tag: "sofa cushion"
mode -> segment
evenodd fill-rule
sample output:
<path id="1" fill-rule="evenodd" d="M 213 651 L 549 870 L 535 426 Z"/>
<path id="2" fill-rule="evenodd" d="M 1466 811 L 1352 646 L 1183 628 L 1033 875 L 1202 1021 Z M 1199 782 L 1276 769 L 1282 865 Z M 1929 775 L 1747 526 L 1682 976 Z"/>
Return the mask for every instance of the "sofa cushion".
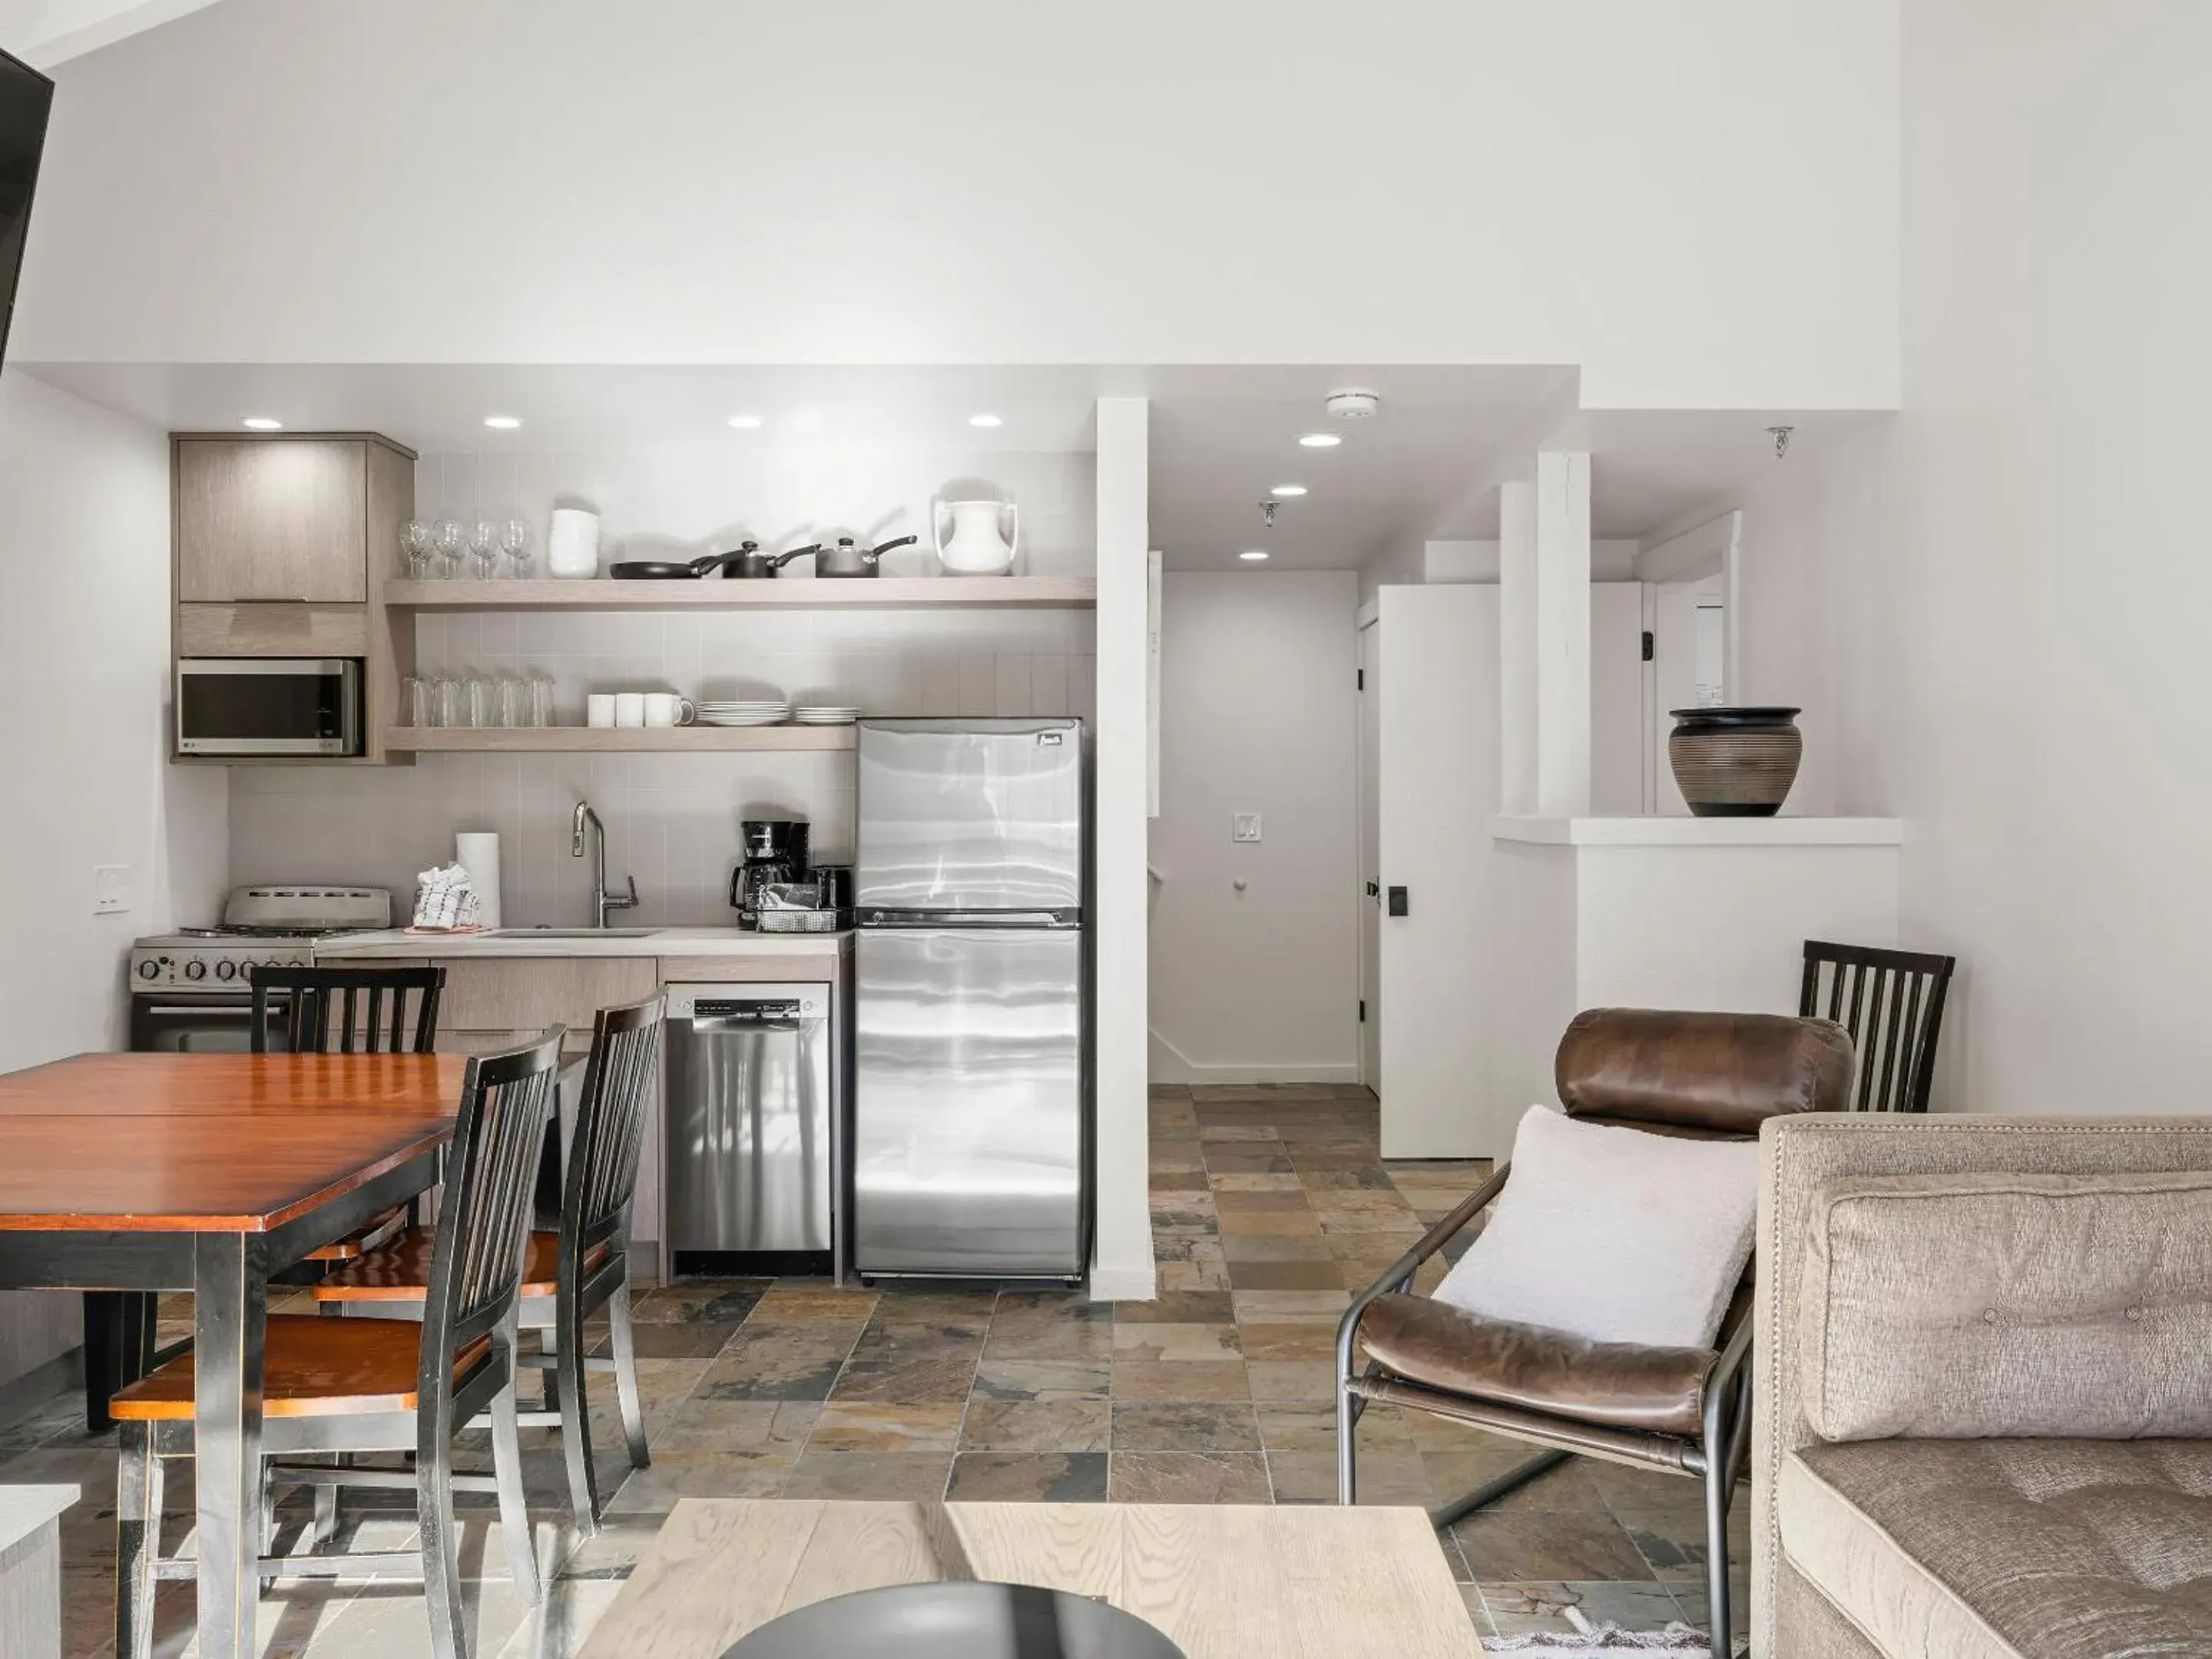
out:
<path id="1" fill-rule="evenodd" d="M 1942 1443 L 1887 1441 L 1808 1447 L 1783 1461 L 1778 1478 L 1777 1510 L 1784 1557 L 1883 1652 L 1895 1659 L 2114 1659 L 2118 1656 L 2212 1653 L 2212 1445 L 2203 1442 L 2054 1439 Z"/>
<path id="2" fill-rule="evenodd" d="M 1510 1174 L 1486 1225 L 1436 1289 L 1437 1298 L 1488 1319 L 1553 1328 L 1597 1341 L 1666 1347 L 1710 1347 L 1750 1255 L 1757 1196 L 1758 1146 L 1753 1142 L 1686 1140 L 1634 1129 L 1577 1122 L 1546 1108 L 1530 1107 L 1517 1128 Z"/>
<path id="3" fill-rule="evenodd" d="M 1717 1358 L 1710 1349 L 1599 1343 L 1548 1328 L 1484 1319 L 1427 1297 L 1388 1294 L 1369 1305 L 1359 1329 L 1370 1357 L 1397 1376 L 1437 1389 L 1611 1426 L 1694 1437 L 1700 1433 L 1706 1381 Z"/>
<path id="4" fill-rule="evenodd" d="M 1824 1440 L 1996 1437 L 2130 1437 L 2212 1435 L 2212 1174 L 1967 1174 L 1850 1177 L 1821 1186 L 1810 1206 L 1799 1304 L 1803 1404 L 1808 1422 Z"/>

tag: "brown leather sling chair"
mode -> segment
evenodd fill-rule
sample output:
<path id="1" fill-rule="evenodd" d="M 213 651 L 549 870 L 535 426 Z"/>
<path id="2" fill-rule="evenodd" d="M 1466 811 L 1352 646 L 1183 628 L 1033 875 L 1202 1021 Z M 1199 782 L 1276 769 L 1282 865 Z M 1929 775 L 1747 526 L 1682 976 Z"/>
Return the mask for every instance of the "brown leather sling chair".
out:
<path id="1" fill-rule="evenodd" d="M 1501 1164 L 1480 1188 L 1352 1302 L 1338 1330 L 1339 1501 L 1356 1499 L 1355 1425 L 1369 1401 L 1425 1411 L 1547 1449 L 1538 1455 L 1430 1515 L 1439 1529 L 1505 1496 L 1574 1455 L 1699 1478 L 1705 1486 L 1713 1653 L 1730 1651 L 1726 1514 L 1749 1440 L 1753 1270 L 1747 1269 L 1711 1350 L 1597 1342 L 1553 1328 L 1485 1318 L 1411 1291 L 1417 1269 L 1464 1230 L 1477 1226 L 1505 1184 L 1510 1164 Z M 1828 1020 L 1745 1014 L 1603 1008 L 1578 1014 L 1561 1040 L 1554 1067 L 1559 1096 L 1569 1115 L 1584 1121 L 1687 1138 L 1752 1139 L 1768 1117 L 1845 1107 L 1854 1065 L 1849 1036 Z"/>

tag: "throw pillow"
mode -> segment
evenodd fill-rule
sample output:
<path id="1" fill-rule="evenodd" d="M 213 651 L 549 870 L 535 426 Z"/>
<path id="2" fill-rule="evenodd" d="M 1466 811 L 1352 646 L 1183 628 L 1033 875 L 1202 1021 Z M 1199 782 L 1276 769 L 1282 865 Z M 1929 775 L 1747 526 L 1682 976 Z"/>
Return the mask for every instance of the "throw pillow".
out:
<path id="1" fill-rule="evenodd" d="M 1711 1347 L 1751 1253 L 1755 1223 L 1759 1149 L 1755 1142 L 1695 1140 L 1579 1121 L 1534 1105 L 1518 1125 L 1510 1176 L 1481 1232 L 1436 1289 L 1435 1297 L 1480 1316 L 1558 1328 L 1595 1340 L 1665 1346 Z"/>

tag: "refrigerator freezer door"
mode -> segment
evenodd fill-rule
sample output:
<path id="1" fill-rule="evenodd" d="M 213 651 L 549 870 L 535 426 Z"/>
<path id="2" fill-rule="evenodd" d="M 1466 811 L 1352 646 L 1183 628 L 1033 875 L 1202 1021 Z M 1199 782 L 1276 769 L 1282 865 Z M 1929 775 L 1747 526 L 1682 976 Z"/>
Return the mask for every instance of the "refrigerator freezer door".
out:
<path id="1" fill-rule="evenodd" d="M 854 1262 L 861 1273 L 1079 1277 L 1083 1272 L 1082 945 L 1080 932 L 864 930 L 855 940 Z"/>
<path id="2" fill-rule="evenodd" d="M 854 905 L 858 910 L 981 912 L 1075 911 L 1082 903 L 1082 725 L 1068 719 L 864 722 L 860 726 Z"/>

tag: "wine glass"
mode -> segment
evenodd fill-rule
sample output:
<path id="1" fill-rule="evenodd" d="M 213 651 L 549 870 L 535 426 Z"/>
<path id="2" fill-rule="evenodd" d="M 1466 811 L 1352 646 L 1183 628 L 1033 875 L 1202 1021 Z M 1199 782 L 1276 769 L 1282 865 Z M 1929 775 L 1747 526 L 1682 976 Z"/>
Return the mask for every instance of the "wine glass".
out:
<path id="1" fill-rule="evenodd" d="M 509 518 L 500 527 L 500 545 L 507 561 L 509 575 L 518 580 L 531 576 L 532 562 L 529 546 L 529 526 L 520 518 Z"/>
<path id="2" fill-rule="evenodd" d="M 468 544 L 474 576 L 479 580 L 489 580 L 495 576 L 500 556 L 500 534 L 498 526 L 489 520 L 476 521 L 469 532 Z"/>
<path id="3" fill-rule="evenodd" d="M 462 526 L 457 520 L 445 519 L 437 521 L 433 532 L 433 544 L 439 559 L 439 575 L 449 579 L 459 575 L 461 557 L 465 545 L 465 535 Z"/>
<path id="4" fill-rule="evenodd" d="M 418 519 L 410 519 L 401 526 L 400 537 L 409 575 L 417 580 L 430 575 L 434 546 L 431 526 Z"/>

